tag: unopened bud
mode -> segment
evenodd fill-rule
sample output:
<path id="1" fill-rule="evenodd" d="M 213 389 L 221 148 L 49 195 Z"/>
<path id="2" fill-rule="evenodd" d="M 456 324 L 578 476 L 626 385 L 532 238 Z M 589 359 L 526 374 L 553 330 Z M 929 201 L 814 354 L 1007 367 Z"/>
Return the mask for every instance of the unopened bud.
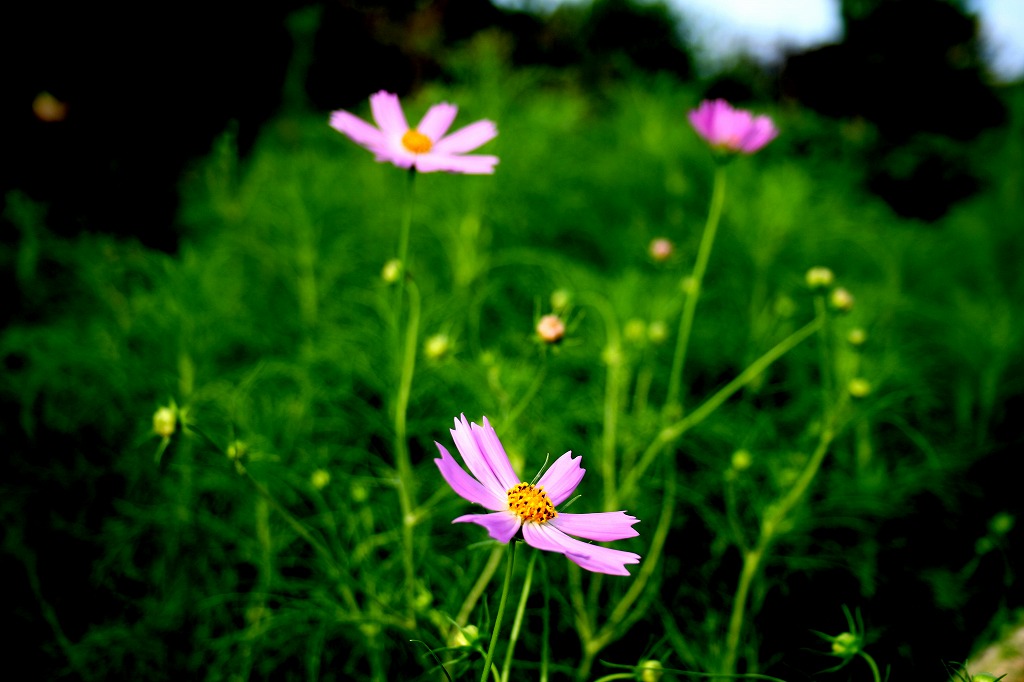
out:
<path id="1" fill-rule="evenodd" d="M 860 378 L 855 378 L 850 380 L 848 386 L 848 390 L 851 396 L 855 398 L 863 398 L 869 395 L 871 391 L 871 385 L 866 379 Z"/>
<path id="2" fill-rule="evenodd" d="M 784 295 L 779 295 L 774 302 L 774 314 L 781 318 L 789 318 L 793 316 L 797 309 L 796 304 L 791 297 Z"/>
<path id="3" fill-rule="evenodd" d="M 663 343 L 668 338 L 668 330 L 666 324 L 662 321 L 652 321 L 648 327 L 647 331 L 649 340 L 656 345 Z"/>
<path id="4" fill-rule="evenodd" d="M 858 327 L 850 330 L 847 336 L 847 341 L 854 346 L 861 346 L 867 341 L 867 335 L 864 329 Z"/>
<path id="5" fill-rule="evenodd" d="M 989 523 L 989 529 L 992 534 L 999 536 L 1005 535 L 1012 529 L 1015 524 L 1015 516 L 1006 512 L 1000 512 L 993 517 Z"/>
<path id="6" fill-rule="evenodd" d="M 552 309 L 556 312 L 560 312 L 568 308 L 571 302 L 571 295 L 569 291 L 564 289 L 558 289 L 551 294 L 550 301 Z"/>
<path id="7" fill-rule="evenodd" d="M 552 344 L 560 342 L 564 336 L 565 332 L 565 323 L 556 315 L 550 314 L 542 317 L 536 327 L 536 331 L 541 340 L 547 343 Z"/>
<path id="8" fill-rule="evenodd" d="M 665 238 L 657 238 L 652 240 L 649 246 L 649 254 L 652 259 L 657 262 L 665 262 L 671 257 L 674 251 L 674 246 L 672 242 Z"/>
<path id="9" fill-rule="evenodd" d="M 834 274 L 828 267 L 811 267 L 806 274 L 806 282 L 809 288 L 814 289 L 819 289 L 826 288 L 832 285 L 834 281 Z"/>
<path id="10" fill-rule="evenodd" d="M 240 460 L 244 458 L 248 451 L 247 446 L 243 441 L 235 440 L 228 445 L 226 449 L 226 453 L 229 459 L 234 460 Z"/>
<path id="11" fill-rule="evenodd" d="M 731 459 L 731 465 L 733 470 L 738 471 L 742 471 L 748 469 L 752 463 L 752 457 L 750 452 L 745 449 L 739 449 L 734 452 Z"/>
<path id="12" fill-rule="evenodd" d="M 614 367 L 620 365 L 623 359 L 620 347 L 609 345 L 602 352 L 602 360 L 606 365 Z"/>
<path id="13" fill-rule="evenodd" d="M 397 282 L 401 274 L 402 268 L 402 262 L 397 259 L 391 259 L 385 263 L 381 271 L 381 277 L 384 282 L 389 284 Z"/>
<path id="14" fill-rule="evenodd" d="M 424 353 L 427 359 L 435 361 L 443 358 L 451 351 L 451 340 L 446 334 L 440 333 L 429 337 L 425 342 L 424 349 Z"/>
<path id="15" fill-rule="evenodd" d="M 844 288 L 837 288 L 832 291 L 830 299 L 831 306 L 835 309 L 841 312 L 848 312 L 853 309 L 854 301 L 854 297 Z"/>
<path id="16" fill-rule="evenodd" d="M 624 328 L 623 333 L 626 340 L 635 343 L 642 342 L 647 336 L 647 326 L 643 320 L 634 318 L 627 321 Z"/>
<path id="17" fill-rule="evenodd" d="M 313 487 L 318 490 L 322 490 L 324 488 L 330 483 L 331 477 L 329 472 L 323 469 L 317 469 L 311 474 L 310 481 Z"/>
<path id="18" fill-rule="evenodd" d="M 860 637 L 850 632 L 844 632 L 835 637 L 832 642 L 832 652 L 838 656 L 847 657 L 851 657 L 855 655 L 860 651 L 861 643 Z"/>
<path id="19" fill-rule="evenodd" d="M 640 672 L 640 678 L 641 682 L 659 682 L 663 676 L 663 667 L 659 660 L 653 659 L 641 661 L 638 667 Z"/>
<path id="20" fill-rule="evenodd" d="M 680 283 L 681 290 L 688 295 L 695 295 L 699 286 L 696 278 L 691 275 L 683 278 Z"/>
<path id="21" fill-rule="evenodd" d="M 173 406 L 165 406 L 160 408 L 153 414 L 153 432 L 157 435 L 163 438 L 169 438 L 174 432 L 176 428 L 177 416 L 177 409 Z"/>

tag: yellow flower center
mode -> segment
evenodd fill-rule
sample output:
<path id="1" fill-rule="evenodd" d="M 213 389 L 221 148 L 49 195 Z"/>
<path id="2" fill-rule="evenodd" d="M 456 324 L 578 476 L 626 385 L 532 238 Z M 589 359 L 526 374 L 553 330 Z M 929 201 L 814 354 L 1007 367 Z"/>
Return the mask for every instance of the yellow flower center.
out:
<path id="1" fill-rule="evenodd" d="M 558 515 L 554 507 L 543 488 L 536 488 L 532 485 L 527 483 L 520 483 L 510 488 L 507 492 L 509 509 L 523 519 L 523 521 L 546 522 Z"/>
<path id="2" fill-rule="evenodd" d="M 432 142 L 429 137 L 424 135 L 415 129 L 410 129 L 402 136 L 402 143 L 405 148 L 410 151 L 417 154 L 423 154 L 429 152 L 432 147 Z"/>

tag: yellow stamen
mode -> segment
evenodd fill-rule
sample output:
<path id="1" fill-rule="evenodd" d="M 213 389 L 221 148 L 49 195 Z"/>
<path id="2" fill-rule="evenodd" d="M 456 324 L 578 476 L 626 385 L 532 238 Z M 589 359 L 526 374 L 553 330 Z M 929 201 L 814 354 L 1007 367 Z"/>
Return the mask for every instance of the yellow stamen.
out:
<path id="1" fill-rule="evenodd" d="M 543 488 L 536 488 L 532 485 L 524 482 L 514 486 L 507 491 L 509 508 L 525 521 L 546 522 L 558 515 L 554 507 Z"/>
<path id="2" fill-rule="evenodd" d="M 429 152 L 432 147 L 432 141 L 426 136 L 415 129 L 410 129 L 402 136 L 402 143 L 405 148 L 410 151 L 417 154 L 423 154 Z"/>

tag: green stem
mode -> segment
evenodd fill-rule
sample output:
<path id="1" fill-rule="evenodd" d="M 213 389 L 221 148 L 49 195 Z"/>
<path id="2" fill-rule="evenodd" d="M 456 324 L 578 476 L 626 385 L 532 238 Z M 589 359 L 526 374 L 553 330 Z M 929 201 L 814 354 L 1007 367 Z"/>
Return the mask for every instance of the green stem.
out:
<path id="1" fill-rule="evenodd" d="M 394 310 L 396 324 L 394 328 L 398 329 L 398 324 L 401 318 L 401 304 L 403 300 L 404 284 L 408 271 L 408 251 L 415 199 L 415 185 L 416 171 L 414 167 L 409 170 L 407 177 L 407 192 L 406 204 L 401 223 L 397 256 L 400 267 L 396 297 L 396 303 Z"/>
<path id="2" fill-rule="evenodd" d="M 881 678 L 879 669 L 876 663 L 872 657 L 868 654 L 860 650 L 859 655 L 866 661 L 870 667 L 874 678 L 874 682 L 881 682 Z"/>
<path id="3" fill-rule="evenodd" d="M 730 675 L 734 673 L 745 613 L 747 599 L 750 587 L 757 574 L 767 543 L 763 535 L 757 548 L 744 554 L 743 566 L 734 598 L 727 639 L 725 658 L 722 665 L 721 672 L 726 675 Z"/>
<path id="4" fill-rule="evenodd" d="M 402 517 L 402 528 L 406 585 L 408 595 L 412 598 L 415 579 L 413 527 L 416 521 L 414 479 L 407 439 L 407 413 L 416 359 L 418 329 L 420 320 L 421 302 L 418 287 L 410 279 L 409 286 L 409 315 L 402 358 L 402 363 L 394 415 L 395 449 L 399 481 L 398 487 Z"/>
<path id="5" fill-rule="evenodd" d="M 750 587 L 771 544 L 786 518 L 807 492 L 827 453 L 834 436 L 834 428 L 831 420 L 824 428 L 820 436 L 818 445 L 797 481 L 783 498 L 764 518 L 759 539 L 755 548 L 744 553 L 744 563 L 734 599 L 727 640 L 726 654 L 721 671 L 725 674 L 734 674 L 749 591 Z"/>
<path id="6" fill-rule="evenodd" d="M 530 557 L 519 602 L 516 611 L 500 678 L 501 682 L 508 682 L 514 650 L 520 631 L 527 601 L 531 586 L 534 567 L 539 551 L 532 551 Z"/>
<path id="7" fill-rule="evenodd" d="M 777 344 L 750 365 L 734 379 L 713 395 L 699 407 L 684 418 L 662 430 L 641 456 L 636 466 L 627 473 L 620 488 L 621 499 L 629 499 L 642 475 L 662 451 L 688 430 L 699 424 L 717 409 L 736 392 L 768 368 L 771 364 L 791 350 L 817 330 L 822 322 L 816 318 Z"/>
<path id="8" fill-rule="evenodd" d="M 481 676 L 480 682 L 486 682 L 491 668 L 506 604 L 513 571 L 516 541 L 512 539 L 508 544 L 506 573 L 501 594 L 500 601 L 486 655 L 485 662 Z"/>
<path id="9" fill-rule="evenodd" d="M 827 308 L 823 294 L 817 293 L 814 300 L 816 315 L 821 322 L 818 334 L 823 411 L 828 414 L 831 409 L 833 394 L 833 368 L 830 358 L 830 336 L 827 322 L 828 318 Z"/>
<path id="10" fill-rule="evenodd" d="M 680 415 L 682 407 L 681 392 L 682 378 L 695 312 L 701 291 L 703 281 L 720 218 L 725 196 L 725 168 L 723 164 L 718 164 L 715 169 L 714 184 L 709 210 L 698 252 L 697 259 L 691 277 L 692 285 L 686 293 L 672 366 L 669 378 L 669 388 L 665 406 L 665 414 L 667 418 Z"/>

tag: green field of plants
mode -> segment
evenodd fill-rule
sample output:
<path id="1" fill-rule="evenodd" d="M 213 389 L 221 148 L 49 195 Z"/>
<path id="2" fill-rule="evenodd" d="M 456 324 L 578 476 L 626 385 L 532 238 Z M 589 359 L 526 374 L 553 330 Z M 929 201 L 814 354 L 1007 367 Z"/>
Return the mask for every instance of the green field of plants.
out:
<path id="1" fill-rule="evenodd" d="M 969 679 L 959 666 L 1021 619 L 1021 495 L 1013 472 L 1021 441 L 1024 275 L 1024 95 L 1019 86 L 1000 89 L 1011 120 L 971 142 L 968 162 L 982 189 L 931 224 L 900 217 L 865 188 L 865 154 L 876 133 L 869 122 L 825 119 L 793 103 L 735 102 L 773 120 L 779 135 L 752 154 L 715 151 L 687 119 L 704 98 L 703 84 L 645 75 L 586 91 L 556 72 L 506 68 L 480 42 L 454 81 L 431 84 L 401 101 L 410 124 L 440 101 L 459 106 L 452 129 L 492 120 L 498 135 L 471 153 L 498 156 L 493 175 L 410 171 L 384 161 L 329 126 L 327 111 L 290 110 L 268 123 L 250 154 L 240 155 L 231 128 L 181 180 L 180 248 L 170 254 L 102 233 L 59 238 L 47 228 L 48 207 L 15 192 L 6 197 L 5 222 L 15 233 L 1 253 L 16 311 L 0 335 L 6 463 L 1 501 L 6 569 L 19 593 L 9 621 L 32 646 L 21 650 L 46 679 L 373 680 L 856 679 Z M 453 429 L 460 417 L 492 428 L 536 510 L 489 510 L 465 496 L 503 502 L 509 481 L 487 430 Z M 614 540 L 565 545 L 551 528 L 572 519 L 613 519 Z M 523 524 L 506 543 L 459 517 L 490 511 Z M 368 101 L 350 113 L 373 122 Z"/>

